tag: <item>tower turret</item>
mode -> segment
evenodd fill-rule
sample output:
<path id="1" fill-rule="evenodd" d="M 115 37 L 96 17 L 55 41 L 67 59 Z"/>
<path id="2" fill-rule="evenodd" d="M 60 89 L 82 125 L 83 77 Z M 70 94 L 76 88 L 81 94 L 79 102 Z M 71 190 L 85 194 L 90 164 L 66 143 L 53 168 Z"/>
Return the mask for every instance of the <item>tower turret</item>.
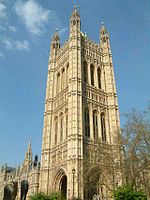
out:
<path id="1" fill-rule="evenodd" d="M 105 91 L 107 95 L 108 108 L 109 116 L 109 120 L 111 125 L 110 132 L 111 138 L 111 142 L 112 144 L 116 143 L 116 139 L 118 134 L 120 130 L 119 129 L 120 125 L 119 116 L 118 105 L 116 91 L 115 81 L 114 70 L 113 66 L 111 49 L 110 44 L 110 40 L 109 35 L 105 27 L 103 21 L 100 30 L 100 44 L 102 51 L 102 63 L 104 71 L 105 85 Z M 111 120 L 114 119 L 116 120 Z"/>
<path id="2" fill-rule="evenodd" d="M 60 47 L 60 40 L 58 32 L 58 30 L 56 29 L 51 41 L 50 52 L 50 59 L 52 62 L 55 57 Z"/>
<path id="3" fill-rule="evenodd" d="M 80 35 L 80 27 L 81 25 L 79 12 L 77 10 L 76 6 L 74 6 L 74 9 L 71 15 L 70 22 L 70 39 L 73 35 L 74 36 Z"/>
<path id="4" fill-rule="evenodd" d="M 31 140 L 29 140 L 29 142 L 25 155 L 25 159 L 23 164 L 23 168 L 27 169 L 31 166 L 32 162 L 32 153 Z"/>
<path id="5" fill-rule="evenodd" d="M 100 43 L 103 50 L 104 51 L 109 51 L 110 55 L 111 53 L 110 42 L 109 37 L 109 33 L 107 31 L 106 27 L 104 26 L 104 22 L 101 23 L 100 34 Z"/>

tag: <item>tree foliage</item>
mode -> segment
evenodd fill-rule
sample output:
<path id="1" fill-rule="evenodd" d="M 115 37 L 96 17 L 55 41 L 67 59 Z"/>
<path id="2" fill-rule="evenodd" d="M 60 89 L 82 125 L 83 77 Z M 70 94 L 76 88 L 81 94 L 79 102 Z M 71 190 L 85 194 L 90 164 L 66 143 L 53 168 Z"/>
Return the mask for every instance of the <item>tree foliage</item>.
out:
<path id="1" fill-rule="evenodd" d="M 150 108 L 148 108 L 144 111 L 140 112 L 134 109 L 132 110 L 128 113 L 126 115 L 127 120 L 122 131 L 123 138 L 122 139 L 122 147 L 124 155 L 124 168 L 125 182 L 128 184 L 137 191 L 143 189 L 146 194 L 150 197 L 150 117 Z"/>
<path id="2" fill-rule="evenodd" d="M 138 192 L 134 190 L 133 189 L 131 186 L 123 186 L 118 188 L 116 188 L 118 189 L 114 191 L 114 199 L 117 200 L 147 200 L 147 198 L 145 194 L 141 191 L 138 191 Z"/>
<path id="3" fill-rule="evenodd" d="M 48 195 L 47 195 L 43 193 L 38 193 L 30 197 L 30 200 L 65 200 L 65 198 L 58 192 L 52 192 Z"/>

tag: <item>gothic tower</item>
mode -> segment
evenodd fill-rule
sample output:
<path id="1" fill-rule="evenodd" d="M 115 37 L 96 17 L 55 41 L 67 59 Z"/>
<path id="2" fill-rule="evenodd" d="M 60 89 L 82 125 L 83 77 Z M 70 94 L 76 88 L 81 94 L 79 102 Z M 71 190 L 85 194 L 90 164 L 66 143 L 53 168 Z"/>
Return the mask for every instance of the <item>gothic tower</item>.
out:
<path id="1" fill-rule="evenodd" d="M 60 191 L 69 199 L 76 197 L 87 199 L 91 199 L 94 194 L 98 194 L 110 198 L 108 188 L 112 188 L 114 184 L 119 183 L 113 178 L 118 176 L 119 169 L 115 168 L 120 164 L 120 158 L 118 140 L 120 132 L 119 116 L 112 59 L 109 39 L 109 35 L 103 23 L 100 30 L 100 44 L 97 44 L 90 40 L 86 35 L 81 32 L 81 28 L 80 15 L 75 6 L 70 19 L 70 32 L 68 41 L 61 47 L 59 35 L 56 30 L 51 42 L 50 49 L 45 106 L 42 149 L 42 157 L 41 164 L 39 190 L 46 193 L 53 191 Z M 96 176 L 96 181 L 90 177 Z"/>

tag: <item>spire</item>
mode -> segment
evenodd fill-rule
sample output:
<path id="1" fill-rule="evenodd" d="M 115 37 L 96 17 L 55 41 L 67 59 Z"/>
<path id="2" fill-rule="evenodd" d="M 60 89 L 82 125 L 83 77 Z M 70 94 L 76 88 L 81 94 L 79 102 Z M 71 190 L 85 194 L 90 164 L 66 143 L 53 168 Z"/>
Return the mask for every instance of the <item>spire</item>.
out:
<path id="1" fill-rule="evenodd" d="M 77 11 L 77 6 L 75 4 L 74 7 L 73 11 L 71 15 L 71 19 L 80 19 L 79 10 L 79 6 Z"/>
<path id="2" fill-rule="evenodd" d="M 109 37 L 109 35 L 106 28 L 105 27 L 104 22 L 101 22 L 100 35 L 100 39 L 101 43 L 105 43 L 104 42 L 108 41 Z"/>
<path id="3" fill-rule="evenodd" d="M 52 39 L 52 43 L 54 43 L 59 42 L 60 38 L 59 39 L 58 29 L 56 27 L 55 32 Z"/>
<path id="4" fill-rule="evenodd" d="M 80 34 L 80 19 L 79 8 L 78 6 L 78 10 L 75 4 L 73 11 L 71 15 L 70 22 L 70 36 L 71 38 L 74 34 L 74 37 L 77 33 Z"/>
<path id="5" fill-rule="evenodd" d="M 25 160 L 28 161 L 32 161 L 32 151 L 31 142 L 31 138 L 30 138 L 28 146 L 26 151 Z"/>
<path id="6" fill-rule="evenodd" d="M 55 57 L 60 47 L 60 38 L 58 33 L 58 29 L 56 28 L 53 36 L 51 41 L 50 54 L 50 58 L 49 58 L 52 62 Z"/>
<path id="7" fill-rule="evenodd" d="M 53 47 L 54 48 L 59 48 L 60 46 L 60 40 L 58 32 L 58 30 L 56 27 L 55 32 L 52 38 L 51 44 Z"/>

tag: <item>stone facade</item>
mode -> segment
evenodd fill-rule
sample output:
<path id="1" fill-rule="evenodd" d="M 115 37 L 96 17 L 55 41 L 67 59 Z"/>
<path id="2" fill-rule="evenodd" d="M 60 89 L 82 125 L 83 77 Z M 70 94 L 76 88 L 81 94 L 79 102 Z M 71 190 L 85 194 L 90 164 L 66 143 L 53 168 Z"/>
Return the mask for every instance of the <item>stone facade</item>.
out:
<path id="1" fill-rule="evenodd" d="M 45 106 L 41 165 L 39 190 L 46 193 L 57 190 L 62 192 L 69 199 L 73 197 L 77 197 L 89 199 L 96 193 L 101 193 L 101 197 L 106 197 L 111 200 L 111 195 L 109 191 L 113 188 L 115 184 L 121 184 L 120 161 L 120 156 L 118 139 L 120 134 L 120 124 L 115 82 L 111 51 L 108 33 L 103 23 L 100 29 L 100 44 L 96 44 L 87 37 L 87 35 L 81 32 L 81 23 L 79 13 L 75 7 L 70 18 L 70 32 L 68 41 L 60 48 L 60 40 L 58 32 L 55 33 L 52 39 L 50 47 L 50 54 L 48 68 L 48 73 Z M 93 175 L 96 171 L 100 172 L 97 174 L 96 183 L 101 179 L 99 186 L 96 185 L 92 188 L 88 188 L 89 181 L 93 182 L 89 174 Z M 105 159 L 110 161 L 106 164 Z"/>
<path id="2" fill-rule="evenodd" d="M 17 167 L 17 168 L 8 167 L 7 164 L 6 164 L 1 167 L 0 176 L 0 199 L 3 199 L 4 192 L 4 188 L 6 184 L 12 184 L 12 181 L 17 182 L 18 182 L 18 187 L 17 200 L 20 200 L 20 195 L 21 181 L 24 180 L 28 180 L 29 184 L 29 189 L 27 199 L 29 199 L 29 196 L 32 194 L 36 194 L 38 191 L 39 187 L 39 183 L 40 165 L 37 155 L 35 157 L 33 161 L 32 155 L 31 142 L 29 142 L 29 144 L 25 154 L 25 158 L 23 163 L 22 165 Z"/>
<path id="3" fill-rule="evenodd" d="M 42 145 L 42 152 L 41 165 L 40 168 L 38 162 L 35 165 L 32 159 L 31 144 L 27 150 L 25 160 L 21 168 L 11 170 L 10 175 L 15 180 L 19 181 L 25 179 L 29 179 L 29 191 L 28 195 L 38 192 L 50 193 L 52 191 L 60 191 L 69 199 L 76 197 L 91 200 L 95 194 L 100 195 L 101 199 L 112 199 L 110 191 L 117 185 L 121 184 L 122 178 L 120 167 L 120 157 L 119 142 L 120 128 L 119 115 L 112 57 L 108 32 L 103 23 L 100 29 L 100 43 L 97 44 L 88 38 L 87 35 L 81 32 L 81 23 L 79 13 L 75 7 L 71 15 L 70 22 L 70 31 L 68 40 L 61 48 L 59 35 L 57 31 L 54 35 L 51 42 L 50 49 L 45 105 L 43 134 Z M 1 170 L 0 177 L 0 189 L 12 178 L 7 178 L 7 166 Z"/>

